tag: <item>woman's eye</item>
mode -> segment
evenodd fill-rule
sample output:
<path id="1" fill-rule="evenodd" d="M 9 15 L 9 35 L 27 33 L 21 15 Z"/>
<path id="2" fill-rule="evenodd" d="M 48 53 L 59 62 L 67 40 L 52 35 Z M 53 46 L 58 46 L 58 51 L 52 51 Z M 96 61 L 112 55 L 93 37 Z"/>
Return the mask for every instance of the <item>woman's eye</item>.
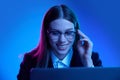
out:
<path id="1" fill-rule="evenodd" d="M 64 33 L 67 35 L 73 35 L 75 33 L 73 31 L 69 31 L 69 32 Z"/>
<path id="2" fill-rule="evenodd" d="M 51 32 L 52 35 L 59 35 L 59 32 L 55 31 Z"/>

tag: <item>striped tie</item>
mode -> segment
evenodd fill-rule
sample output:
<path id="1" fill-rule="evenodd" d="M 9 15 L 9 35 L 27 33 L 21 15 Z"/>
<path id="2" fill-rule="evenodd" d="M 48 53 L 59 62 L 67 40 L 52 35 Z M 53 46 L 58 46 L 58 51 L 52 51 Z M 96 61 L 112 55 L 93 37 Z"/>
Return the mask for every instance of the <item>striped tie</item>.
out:
<path id="1" fill-rule="evenodd" d="M 58 60 L 58 62 L 57 60 L 54 67 L 57 68 L 68 68 L 68 66 L 63 63 L 63 62 Z"/>

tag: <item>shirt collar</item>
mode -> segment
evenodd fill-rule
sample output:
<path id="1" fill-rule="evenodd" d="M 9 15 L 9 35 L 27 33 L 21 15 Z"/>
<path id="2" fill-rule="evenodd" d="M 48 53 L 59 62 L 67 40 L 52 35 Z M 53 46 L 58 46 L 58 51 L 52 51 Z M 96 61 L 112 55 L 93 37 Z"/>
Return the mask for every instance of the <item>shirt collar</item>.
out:
<path id="1" fill-rule="evenodd" d="M 58 61 L 60 61 L 64 64 L 69 67 L 70 66 L 70 62 L 73 54 L 73 50 L 71 49 L 68 54 L 67 54 L 63 60 L 59 60 L 55 55 L 53 51 L 51 51 L 51 56 L 53 64 L 53 65 Z"/>

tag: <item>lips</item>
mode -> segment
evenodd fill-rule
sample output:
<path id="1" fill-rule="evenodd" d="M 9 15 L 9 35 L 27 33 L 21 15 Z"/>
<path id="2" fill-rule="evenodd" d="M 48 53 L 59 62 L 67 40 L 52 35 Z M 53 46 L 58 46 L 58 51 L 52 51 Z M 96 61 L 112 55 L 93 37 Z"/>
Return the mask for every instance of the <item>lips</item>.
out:
<path id="1" fill-rule="evenodd" d="M 64 45 L 57 45 L 57 48 L 60 50 L 66 50 L 67 46 L 66 44 Z"/>

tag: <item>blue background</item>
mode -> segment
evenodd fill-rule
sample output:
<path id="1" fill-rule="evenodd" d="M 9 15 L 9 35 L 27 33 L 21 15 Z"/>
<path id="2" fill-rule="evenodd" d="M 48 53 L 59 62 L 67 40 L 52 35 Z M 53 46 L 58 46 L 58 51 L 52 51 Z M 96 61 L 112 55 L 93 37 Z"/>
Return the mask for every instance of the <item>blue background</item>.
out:
<path id="1" fill-rule="evenodd" d="M 93 50 L 99 52 L 100 57 L 103 63 L 104 68 L 105 67 L 120 67 L 120 48 L 119 50 L 120 40 L 119 36 L 120 32 L 119 30 L 120 28 L 120 4 L 119 0 L 41 0 L 2 0 L 4 1 L 0 1 L 0 57 L 0 80 L 16 80 L 16 74 L 17 76 L 19 70 L 19 66 L 23 58 L 24 53 L 30 51 L 36 47 L 39 41 L 40 35 L 40 30 L 44 14 L 51 6 L 58 4 L 65 4 L 69 6 L 75 13 L 77 17 L 80 24 L 80 29 L 93 41 L 94 45 L 94 46 Z"/>

